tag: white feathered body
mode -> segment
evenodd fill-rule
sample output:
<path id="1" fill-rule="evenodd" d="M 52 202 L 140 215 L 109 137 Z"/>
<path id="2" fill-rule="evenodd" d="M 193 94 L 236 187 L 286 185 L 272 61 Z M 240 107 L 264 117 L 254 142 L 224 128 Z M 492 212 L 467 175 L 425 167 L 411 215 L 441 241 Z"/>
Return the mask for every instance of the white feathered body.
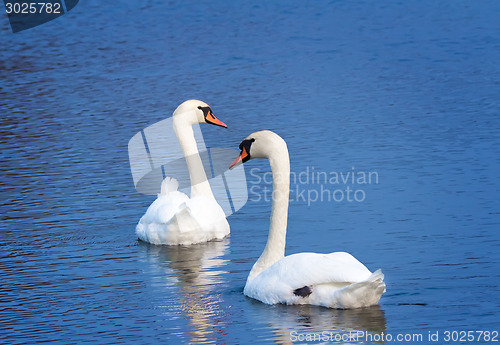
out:
<path id="1" fill-rule="evenodd" d="M 341 252 L 329 253 L 331 254 L 303 253 L 290 255 L 282 258 L 253 278 L 247 281 L 244 291 L 245 295 L 267 304 L 306 304 L 322 306 L 332 308 L 347 309 L 364 307 L 377 304 L 381 296 L 385 291 L 384 274 L 379 270 L 372 274 L 366 267 L 349 253 Z M 310 294 L 304 297 L 295 294 L 294 290 L 303 288 L 308 286 Z"/>
<path id="2" fill-rule="evenodd" d="M 336 252 L 328 254 L 302 253 L 285 256 L 285 252 L 290 185 L 290 163 L 286 142 L 276 134 L 270 131 L 259 131 L 251 134 L 240 145 L 243 154 L 250 158 L 268 158 L 273 178 L 273 195 L 269 234 L 265 249 L 250 271 L 244 290 L 245 295 L 267 304 L 305 304 L 322 306 L 331 308 L 346 309 L 365 307 L 377 304 L 385 290 L 384 276 L 379 269 L 372 274 L 365 266 L 350 254 L 343 252 Z"/>
<path id="3" fill-rule="evenodd" d="M 162 183 L 162 190 L 158 197 L 149 207 L 144 215 L 140 220 L 136 228 L 136 235 L 143 241 L 154 244 L 179 245 L 195 244 L 223 238 L 231 232 L 223 210 L 213 197 L 205 196 L 197 196 L 190 198 L 184 193 L 178 191 L 178 184 L 176 180 L 168 177 Z"/>

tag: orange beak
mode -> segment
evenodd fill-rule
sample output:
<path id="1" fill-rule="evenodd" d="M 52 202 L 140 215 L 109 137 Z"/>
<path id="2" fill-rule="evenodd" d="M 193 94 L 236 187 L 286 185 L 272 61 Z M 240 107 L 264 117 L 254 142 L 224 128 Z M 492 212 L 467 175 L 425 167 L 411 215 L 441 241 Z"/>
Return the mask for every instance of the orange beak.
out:
<path id="1" fill-rule="evenodd" d="M 207 123 L 208 123 L 226 128 L 227 128 L 227 125 L 221 121 L 216 118 L 214 114 L 210 111 L 207 115 L 205 119 Z"/>
<path id="2" fill-rule="evenodd" d="M 241 164 L 242 164 L 243 159 L 245 159 L 248 155 L 245 148 L 243 148 L 239 156 L 229 165 L 229 169 L 231 169 L 231 170 L 235 167 Z"/>

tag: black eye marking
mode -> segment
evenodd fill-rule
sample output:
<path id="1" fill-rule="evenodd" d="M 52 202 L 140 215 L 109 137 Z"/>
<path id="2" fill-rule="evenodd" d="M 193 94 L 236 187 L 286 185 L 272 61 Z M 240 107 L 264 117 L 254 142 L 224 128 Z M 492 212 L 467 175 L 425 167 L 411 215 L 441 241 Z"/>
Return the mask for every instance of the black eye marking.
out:
<path id="1" fill-rule="evenodd" d="M 242 141 L 239 145 L 239 149 L 242 150 L 243 148 L 244 147 L 248 149 L 247 152 L 248 152 L 252 143 L 255 142 L 255 139 L 253 138 L 249 139 L 246 139 Z"/>
<path id="2" fill-rule="evenodd" d="M 249 139 L 246 139 L 241 142 L 238 148 L 243 152 L 244 149 L 247 154 L 242 160 L 243 164 L 244 163 L 250 159 L 251 159 L 250 153 L 250 149 L 253 142 L 255 142 L 255 139 L 253 138 Z"/>
<path id="3" fill-rule="evenodd" d="M 212 113 L 212 112 L 211 108 L 207 106 L 208 107 L 204 107 L 198 106 L 198 109 L 202 110 L 204 114 L 205 119 L 206 121 L 207 116 Z"/>

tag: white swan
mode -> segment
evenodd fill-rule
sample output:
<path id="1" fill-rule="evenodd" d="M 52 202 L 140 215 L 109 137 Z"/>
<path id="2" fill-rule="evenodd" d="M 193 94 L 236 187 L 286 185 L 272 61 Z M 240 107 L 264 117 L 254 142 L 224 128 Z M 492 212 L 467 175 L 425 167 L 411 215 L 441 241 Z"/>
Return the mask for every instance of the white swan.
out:
<path id="1" fill-rule="evenodd" d="M 191 198 L 178 190 L 178 181 L 168 177 L 164 179 L 161 185 L 161 192 L 140 220 L 136 227 L 136 235 L 143 241 L 154 244 L 185 245 L 205 242 L 216 239 L 222 239 L 231 232 L 224 212 L 214 197 L 204 169 L 197 147 L 192 125 L 198 123 L 208 123 L 228 128 L 225 124 L 216 118 L 210 108 L 206 103 L 196 100 L 188 100 L 180 105 L 173 113 L 173 127 L 187 163 L 191 185 Z"/>
<path id="2" fill-rule="evenodd" d="M 284 256 L 286 235 L 288 209 L 290 174 L 290 167 L 288 151 L 285 141 L 278 135 L 270 131 L 259 131 L 248 136 L 240 145 L 241 153 L 229 167 L 232 168 L 253 158 L 265 158 L 269 160 L 273 178 L 273 197 L 269 235 L 265 249 L 250 271 L 244 290 L 245 295 L 267 304 L 307 304 L 346 309 L 363 307 L 377 304 L 381 296 L 385 291 L 384 275 L 378 270 L 372 274 L 367 268 L 350 254 L 343 252 L 337 252 L 328 254 L 302 253 Z"/>

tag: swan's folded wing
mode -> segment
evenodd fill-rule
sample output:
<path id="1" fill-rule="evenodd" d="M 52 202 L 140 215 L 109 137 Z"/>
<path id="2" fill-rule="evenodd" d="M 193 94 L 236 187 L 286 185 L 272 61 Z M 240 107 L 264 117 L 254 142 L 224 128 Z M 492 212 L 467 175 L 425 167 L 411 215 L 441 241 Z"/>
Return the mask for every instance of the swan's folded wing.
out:
<path id="1" fill-rule="evenodd" d="M 167 223 L 171 221 L 175 215 L 185 207 L 184 203 L 185 204 L 189 199 L 186 194 L 177 191 L 173 191 L 167 195 L 160 195 L 150 206 L 147 210 L 144 216 L 141 218 L 141 222 L 146 223 Z"/>
<path id="2" fill-rule="evenodd" d="M 230 229 L 215 229 L 214 227 L 220 226 L 221 222 L 225 225 L 227 224 L 226 218 L 224 212 L 215 199 L 201 196 L 190 199 L 186 204 L 191 210 L 191 216 L 199 223 L 202 230 L 206 232 L 214 232 L 223 231 L 228 233 Z"/>
<path id="3" fill-rule="evenodd" d="M 189 233 L 193 234 L 197 234 L 201 231 L 201 227 L 199 223 L 193 216 L 193 211 L 188 204 L 189 200 L 179 205 L 179 210 L 170 221 L 169 223 L 178 234 L 182 234 L 185 233 L 187 237 Z M 190 241 L 195 242 L 197 238 L 190 238 Z"/>
<path id="4" fill-rule="evenodd" d="M 271 281 L 275 279 L 280 282 L 286 282 L 293 289 L 299 289 L 308 286 L 323 284 L 333 284 L 354 283 L 363 281 L 369 278 L 372 273 L 360 262 L 349 253 L 341 252 L 336 252 L 328 254 L 303 253 L 287 256 L 280 260 L 263 272 L 256 278 L 267 279 Z"/>

